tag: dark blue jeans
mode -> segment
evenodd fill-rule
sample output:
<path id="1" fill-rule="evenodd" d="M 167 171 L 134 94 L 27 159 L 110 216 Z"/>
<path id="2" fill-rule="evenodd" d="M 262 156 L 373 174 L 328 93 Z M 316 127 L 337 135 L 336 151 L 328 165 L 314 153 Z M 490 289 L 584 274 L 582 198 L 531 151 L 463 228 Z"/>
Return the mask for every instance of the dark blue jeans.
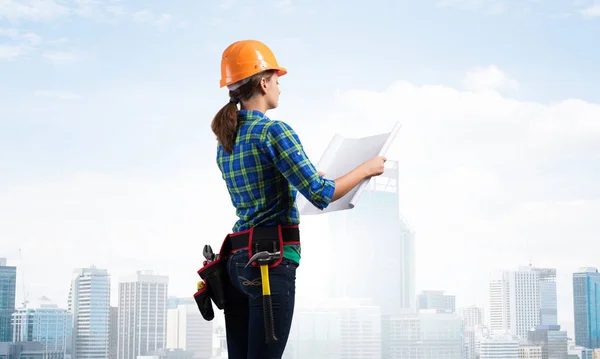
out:
<path id="1" fill-rule="evenodd" d="M 259 268 L 251 266 L 244 268 L 249 259 L 247 250 L 242 250 L 232 255 L 227 262 L 227 270 L 233 286 L 227 293 L 229 303 L 224 309 L 228 354 L 229 359 L 281 359 L 288 339 L 292 321 L 295 301 L 295 287 L 297 263 L 286 258 L 276 267 L 269 270 L 269 275 L 275 325 L 275 334 L 279 341 L 266 345 L 264 325 L 261 274 Z"/>

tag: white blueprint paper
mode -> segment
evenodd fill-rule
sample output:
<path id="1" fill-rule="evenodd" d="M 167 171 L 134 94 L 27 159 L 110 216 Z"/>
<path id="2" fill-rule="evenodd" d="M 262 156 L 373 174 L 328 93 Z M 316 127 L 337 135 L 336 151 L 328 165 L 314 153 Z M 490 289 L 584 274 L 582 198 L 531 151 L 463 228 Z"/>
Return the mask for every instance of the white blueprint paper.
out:
<path id="1" fill-rule="evenodd" d="M 339 134 L 335 134 L 320 160 L 316 166 L 318 170 L 325 173 L 325 177 L 329 179 L 334 179 L 344 175 L 366 161 L 378 155 L 384 156 L 399 131 L 401 125 L 398 121 L 390 132 L 377 135 L 359 138 L 346 138 Z M 328 207 L 323 210 L 319 209 L 310 203 L 300 192 L 297 197 L 297 205 L 302 215 L 310 215 L 321 214 L 336 211 L 351 209 L 355 207 L 359 198 L 370 179 L 365 179 L 358 186 L 353 189 L 343 197 L 334 202 L 330 203 Z"/>

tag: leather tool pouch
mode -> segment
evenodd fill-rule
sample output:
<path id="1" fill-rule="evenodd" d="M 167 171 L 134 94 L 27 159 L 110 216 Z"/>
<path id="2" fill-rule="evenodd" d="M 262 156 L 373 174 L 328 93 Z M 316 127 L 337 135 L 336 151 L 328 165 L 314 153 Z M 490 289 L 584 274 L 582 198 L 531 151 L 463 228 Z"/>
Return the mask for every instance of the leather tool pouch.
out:
<path id="1" fill-rule="evenodd" d="M 210 321 L 214 318 L 214 313 L 212 305 L 211 299 L 208 293 L 208 288 L 205 284 L 204 288 L 200 289 L 194 294 L 194 298 L 200 312 L 202 316 L 205 320 Z"/>
<path id="2" fill-rule="evenodd" d="M 221 259 L 217 259 L 203 267 L 197 272 L 206 284 L 206 288 L 207 296 L 211 298 L 214 303 L 219 309 L 223 309 L 226 301 L 225 291 L 225 287 L 231 284 L 226 269 L 225 262 Z"/>
<path id="3" fill-rule="evenodd" d="M 226 262 L 231 249 L 231 245 L 229 241 L 229 235 L 224 240 L 218 256 L 214 261 L 208 263 L 197 271 L 198 275 L 205 281 L 206 294 L 205 295 L 211 299 L 217 307 L 219 309 L 223 310 L 226 304 L 227 292 L 233 286 L 229 278 L 226 267 Z M 203 294 L 199 294 L 201 297 Z"/>

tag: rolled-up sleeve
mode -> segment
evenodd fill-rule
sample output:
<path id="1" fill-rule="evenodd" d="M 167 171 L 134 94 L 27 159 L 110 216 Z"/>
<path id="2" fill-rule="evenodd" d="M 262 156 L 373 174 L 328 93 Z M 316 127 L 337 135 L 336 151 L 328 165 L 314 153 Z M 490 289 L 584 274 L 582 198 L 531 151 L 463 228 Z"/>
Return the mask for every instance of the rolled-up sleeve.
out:
<path id="1" fill-rule="evenodd" d="M 305 153 L 299 137 L 289 125 L 281 121 L 272 121 L 269 125 L 266 132 L 265 145 L 266 149 L 274 164 L 287 180 L 311 203 L 316 207 L 320 209 L 326 208 L 332 200 L 335 189 L 335 182 L 321 177 L 312 163 Z"/>

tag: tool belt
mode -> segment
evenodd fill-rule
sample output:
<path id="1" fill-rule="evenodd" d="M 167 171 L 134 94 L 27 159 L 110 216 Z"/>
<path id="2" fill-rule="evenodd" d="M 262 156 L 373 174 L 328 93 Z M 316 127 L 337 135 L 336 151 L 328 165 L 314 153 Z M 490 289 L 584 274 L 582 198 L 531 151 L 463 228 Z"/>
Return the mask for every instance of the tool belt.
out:
<path id="1" fill-rule="evenodd" d="M 211 261 L 205 261 L 203 267 L 196 271 L 204 282 L 204 286 L 199 285 L 198 291 L 194 294 L 194 298 L 204 319 L 210 321 L 215 317 L 210 301 L 214 302 L 218 309 L 223 309 L 227 303 L 227 293 L 234 288 L 227 272 L 226 263 L 232 253 L 246 249 L 248 250 L 248 261 L 256 253 L 261 251 L 280 252 L 280 256 L 269 264 L 269 268 L 275 268 L 280 264 L 283 258 L 283 245 L 300 244 L 300 237 L 298 225 L 279 225 L 270 227 L 254 227 L 248 230 L 228 234 L 223 241 L 217 258 Z M 252 263 L 253 267 L 258 267 L 257 263 Z"/>

